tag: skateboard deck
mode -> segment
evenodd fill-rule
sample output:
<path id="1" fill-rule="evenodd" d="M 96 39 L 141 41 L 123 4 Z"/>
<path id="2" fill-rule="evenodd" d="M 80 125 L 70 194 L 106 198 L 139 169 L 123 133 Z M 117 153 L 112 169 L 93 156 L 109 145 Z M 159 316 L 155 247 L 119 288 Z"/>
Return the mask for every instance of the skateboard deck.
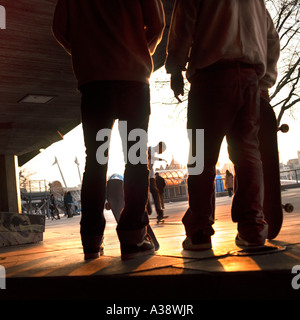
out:
<path id="1" fill-rule="evenodd" d="M 259 133 L 259 138 L 261 157 L 263 169 L 264 181 L 264 200 L 263 209 L 265 217 L 269 227 L 268 230 L 268 239 L 274 239 L 279 234 L 283 220 L 283 210 L 281 199 L 281 193 L 280 174 L 278 150 L 277 136 L 278 128 L 276 117 L 272 107 L 265 99 L 261 99 L 261 110 L 260 114 L 261 118 L 261 127 Z"/>
<path id="2" fill-rule="evenodd" d="M 165 218 L 166 219 L 170 216 L 164 216 L 160 218 L 156 217 L 157 218 L 152 217 L 154 218 L 149 218 L 152 219 L 156 219 L 158 224 L 160 223 L 164 223 L 165 222 Z"/>
<path id="3" fill-rule="evenodd" d="M 170 216 L 164 216 L 162 217 L 157 219 L 157 223 L 159 224 L 160 223 L 165 223 L 165 219 L 166 219 Z"/>
<path id="4" fill-rule="evenodd" d="M 109 204 L 108 208 L 109 207 L 113 213 L 114 216 L 117 222 L 119 221 L 121 212 L 124 206 L 123 180 L 122 182 L 122 180 L 118 178 L 114 178 L 107 181 L 107 200 Z M 156 251 L 158 250 L 160 246 L 156 237 L 150 225 L 148 225 L 147 228 L 147 232 L 150 236 L 153 242 Z"/>
<path id="5" fill-rule="evenodd" d="M 286 250 L 286 246 L 282 246 L 268 245 L 269 246 L 264 245 L 266 246 L 255 247 L 251 247 L 234 251 L 230 251 L 228 254 L 228 255 L 233 256 L 244 256 L 263 255 L 268 254 L 281 252 Z"/>

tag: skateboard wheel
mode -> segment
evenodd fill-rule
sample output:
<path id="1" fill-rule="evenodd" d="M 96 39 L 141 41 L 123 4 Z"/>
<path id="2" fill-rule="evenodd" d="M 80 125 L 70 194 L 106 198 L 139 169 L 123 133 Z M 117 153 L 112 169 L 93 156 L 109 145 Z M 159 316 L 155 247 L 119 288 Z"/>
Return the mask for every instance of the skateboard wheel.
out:
<path id="1" fill-rule="evenodd" d="M 287 124 L 283 124 L 277 129 L 280 131 L 284 133 L 287 133 L 289 130 L 289 126 Z"/>
<path id="2" fill-rule="evenodd" d="M 288 203 L 283 206 L 283 207 L 286 212 L 289 213 L 293 212 L 294 208 L 294 206 L 290 203 Z"/>

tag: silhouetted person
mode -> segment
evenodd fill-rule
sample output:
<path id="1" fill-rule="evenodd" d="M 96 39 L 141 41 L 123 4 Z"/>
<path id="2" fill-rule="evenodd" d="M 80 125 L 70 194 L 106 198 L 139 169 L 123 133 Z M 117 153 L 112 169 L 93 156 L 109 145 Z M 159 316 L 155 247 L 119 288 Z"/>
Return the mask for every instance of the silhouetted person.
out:
<path id="1" fill-rule="evenodd" d="M 260 106 L 259 101 L 259 83 L 266 73 L 270 50 L 274 50 L 273 44 L 278 41 L 278 35 L 263 0 L 220 0 L 216 1 L 206 0 L 196 0 L 176 1 L 170 28 L 166 66 L 167 72 L 171 74 L 171 86 L 176 96 L 183 94 L 183 79 L 182 74 L 188 61 L 187 77 L 191 84 L 189 95 L 187 128 L 192 130 L 194 136 L 197 129 L 204 129 L 204 169 L 202 174 L 188 176 L 189 207 L 183 218 L 187 237 L 183 243 L 183 248 L 189 250 L 211 249 L 211 237 L 214 233 L 215 192 L 214 181 L 216 173 L 215 169 L 223 137 L 227 137 L 229 155 L 236 168 L 236 187 L 232 205 L 232 220 L 237 223 L 238 233 L 236 239 L 237 245 L 252 246 L 264 245 L 267 234 L 267 227 L 263 213 L 263 177 L 258 138 Z M 191 143 L 191 152 L 195 153 L 195 138 Z"/>
<path id="2" fill-rule="evenodd" d="M 54 219 L 60 219 L 59 212 L 57 208 L 57 205 L 56 200 L 53 194 L 52 195 L 51 193 L 49 207 L 52 221 Z M 57 218 L 54 216 L 57 215 Z"/>
<path id="3" fill-rule="evenodd" d="M 153 198 L 155 208 L 157 215 L 157 219 L 162 219 L 164 215 L 164 212 L 161 206 L 159 191 L 156 184 L 155 176 L 153 166 L 155 161 L 157 160 L 161 160 L 161 159 L 155 156 L 155 152 L 159 154 L 163 152 L 161 148 L 160 143 L 155 147 L 149 147 L 148 150 L 148 167 L 150 171 L 150 180 L 149 178 L 150 183 L 149 190 Z M 152 212 L 150 200 L 150 194 L 149 197 L 147 205 L 148 214 L 151 215 Z M 165 145 L 164 143 L 164 147 L 165 149 Z"/>
<path id="4" fill-rule="evenodd" d="M 161 207 L 163 209 L 165 209 L 164 204 L 164 192 L 166 185 L 165 180 L 164 178 L 160 176 L 158 172 L 156 172 L 155 175 L 155 180 L 157 188 L 159 192 Z"/>
<path id="5" fill-rule="evenodd" d="M 85 255 L 85 259 L 98 257 L 105 227 L 105 219 L 103 213 L 105 198 L 107 161 L 100 165 L 96 158 L 96 153 L 100 146 L 108 141 L 96 141 L 97 133 L 102 129 L 111 129 L 116 119 L 127 121 L 128 132 L 134 129 L 142 129 L 147 132 L 150 109 L 149 80 L 153 68 L 152 55 L 161 39 L 164 28 L 164 14 L 161 0 L 99 0 L 95 1 L 77 0 L 59 0 L 55 12 L 53 27 L 53 31 L 56 38 L 72 56 L 73 67 L 78 83 L 78 87 L 82 94 L 81 114 L 86 150 L 86 163 L 82 186 L 81 199 L 82 203 L 81 238 Z M 117 229 L 121 247 L 122 258 L 127 258 L 140 254 L 146 254 L 152 252 L 154 247 L 151 240 L 146 235 L 146 227 L 149 222 L 145 208 L 148 197 L 148 179 L 149 173 L 146 164 L 139 163 L 134 165 L 127 161 L 124 176 L 125 205 Z M 135 142 L 129 141 L 127 146 L 128 150 Z"/>
<path id="6" fill-rule="evenodd" d="M 229 197 L 232 197 L 233 193 L 233 174 L 228 170 L 226 170 L 225 181 L 225 186 L 228 192 Z"/>
<path id="7" fill-rule="evenodd" d="M 67 215 L 67 218 L 69 218 L 73 217 L 73 208 L 72 210 L 73 202 L 73 198 L 70 191 L 68 191 L 65 196 L 64 202 L 65 202 L 66 211 Z"/>

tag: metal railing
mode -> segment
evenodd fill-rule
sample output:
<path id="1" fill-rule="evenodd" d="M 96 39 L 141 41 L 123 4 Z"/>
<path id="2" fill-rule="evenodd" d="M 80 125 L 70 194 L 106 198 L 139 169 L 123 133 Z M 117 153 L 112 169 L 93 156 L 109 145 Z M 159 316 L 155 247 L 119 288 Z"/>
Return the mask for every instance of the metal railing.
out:
<path id="1" fill-rule="evenodd" d="M 188 199 L 188 195 L 186 179 L 183 179 L 180 184 L 174 185 L 167 185 L 165 189 L 164 196 L 166 201 L 175 201 L 186 200 Z M 221 179 L 215 179 L 215 184 L 216 196 L 224 194 L 227 195 L 227 190 L 225 187 L 225 179 L 223 178 Z"/>
<path id="2" fill-rule="evenodd" d="M 55 197 L 57 210 L 58 210 L 60 214 L 65 214 L 66 210 L 64 202 L 64 195 L 65 191 L 62 187 L 59 193 L 57 190 L 50 187 L 46 180 L 30 180 L 21 183 L 21 195 L 22 209 L 22 213 L 33 214 L 41 214 L 50 217 L 50 200 L 51 192 Z M 81 208 L 80 190 L 70 190 L 73 198 L 73 202 L 72 207 L 74 212 Z"/>
<path id="3" fill-rule="evenodd" d="M 300 168 L 298 169 L 296 169 L 284 170 L 280 172 L 281 185 L 284 186 L 292 185 L 296 185 L 300 184 Z"/>
<path id="4" fill-rule="evenodd" d="M 23 185 L 21 191 L 24 212 L 39 214 L 44 214 L 48 215 L 49 209 L 50 191 L 45 181 L 29 181 L 25 189 Z M 165 201 L 183 201 L 188 199 L 187 181 L 185 176 L 173 180 L 168 183 L 164 191 L 164 197 Z M 298 169 L 286 170 L 280 171 L 281 185 L 283 187 L 295 187 L 300 186 L 300 168 Z M 225 186 L 225 178 L 215 179 L 215 188 L 217 196 L 227 195 L 227 190 Z M 57 194 L 56 198 L 59 209 L 64 212 L 63 195 L 59 196 Z M 78 201 L 80 208 L 80 195 L 79 190 L 71 192 L 75 200 Z"/>

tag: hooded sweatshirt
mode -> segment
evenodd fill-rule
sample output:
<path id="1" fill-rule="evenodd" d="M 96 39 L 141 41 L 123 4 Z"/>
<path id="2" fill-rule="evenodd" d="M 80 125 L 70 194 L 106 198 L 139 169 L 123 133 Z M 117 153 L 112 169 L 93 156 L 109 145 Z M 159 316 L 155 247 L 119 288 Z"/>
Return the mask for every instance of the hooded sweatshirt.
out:
<path id="1" fill-rule="evenodd" d="M 187 77 L 190 81 L 197 70 L 207 67 L 221 60 L 234 60 L 255 65 L 260 82 L 261 89 L 266 90 L 274 85 L 277 77 L 277 70 L 276 66 L 280 51 L 280 46 L 278 34 L 274 26 L 271 18 L 265 6 L 264 0 L 176 0 L 173 12 L 169 35 L 167 50 L 166 68 L 168 73 L 172 73 L 184 70 L 188 61 Z"/>
<path id="2" fill-rule="evenodd" d="M 58 0 L 53 21 L 53 33 L 57 40 L 72 57 L 73 69 L 78 82 L 79 89 L 85 83 L 102 80 L 121 80 L 136 81 L 148 83 L 153 69 L 152 55 L 161 40 L 165 24 L 164 12 L 161 0 Z"/>

